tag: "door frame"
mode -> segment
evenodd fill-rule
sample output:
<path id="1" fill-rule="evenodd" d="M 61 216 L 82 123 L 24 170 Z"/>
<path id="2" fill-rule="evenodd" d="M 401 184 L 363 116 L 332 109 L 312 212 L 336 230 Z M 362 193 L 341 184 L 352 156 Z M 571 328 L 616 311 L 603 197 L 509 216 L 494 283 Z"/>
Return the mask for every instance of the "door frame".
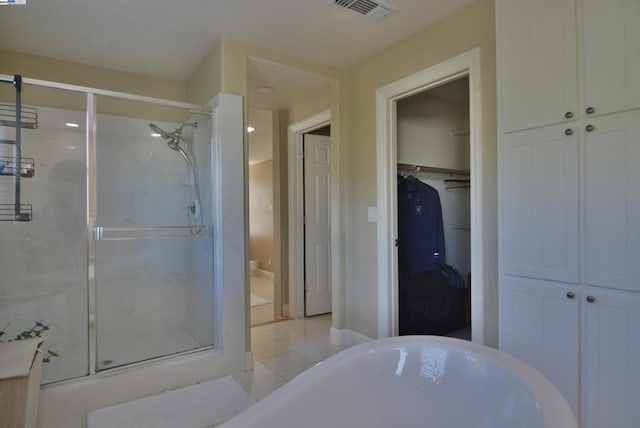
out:
<path id="1" fill-rule="evenodd" d="M 376 92 L 377 136 L 377 186 L 378 306 L 378 338 L 397 336 L 399 332 L 398 310 L 398 263 L 395 243 L 397 233 L 397 101 L 465 76 L 469 76 L 470 118 L 471 240 L 471 270 L 473 274 L 473 286 L 471 290 L 472 341 L 485 343 L 483 322 L 486 315 L 487 306 L 484 301 L 484 270 L 489 261 L 487 255 L 483 252 L 484 234 L 483 218 L 482 129 L 480 58 L 480 49 L 476 48 L 380 88 Z"/>
<path id="2" fill-rule="evenodd" d="M 288 127 L 288 220 L 289 228 L 288 237 L 289 269 L 288 288 L 289 292 L 288 309 L 283 304 L 283 313 L 294 318 L 304 317 L 304 223 L 303 219 L 304 203 L 303 142 L 303 135 L 307 133 L 331 124 L 331 110 L 326 110 L 304 120 L 293 124 Z M 332 137 L 331 146 L 330 170 L 331 178 L 330 184 L 332 205 L 331 209 L 331 269 L 332 291 L 336 289 L 337 284 L 337 272 L 338 260 L 336 236 L 337 225 L 335 220 L 339 218 L 338 205 L 335 201 L 337 194 L 337 164 L 336 160 L 337 151 Z M 335 306 L 335 293 L 332 293 L 332 311 Z M 336 131 L 332 129 L 332 133 Z"/>

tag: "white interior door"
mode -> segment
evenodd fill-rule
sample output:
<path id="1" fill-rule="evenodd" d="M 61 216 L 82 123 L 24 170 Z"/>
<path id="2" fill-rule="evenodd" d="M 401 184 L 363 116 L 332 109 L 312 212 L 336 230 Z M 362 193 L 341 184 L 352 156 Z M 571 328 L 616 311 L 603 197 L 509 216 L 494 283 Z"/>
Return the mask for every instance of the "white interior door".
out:
<path id="1" fill-rule="evenodd" d="M 305 244 L 305 316 L 311 316 L 331 312 L 331 279 L 330 214 L 330 137 L 317 135 L 304 134 L 304 188 Z"/>

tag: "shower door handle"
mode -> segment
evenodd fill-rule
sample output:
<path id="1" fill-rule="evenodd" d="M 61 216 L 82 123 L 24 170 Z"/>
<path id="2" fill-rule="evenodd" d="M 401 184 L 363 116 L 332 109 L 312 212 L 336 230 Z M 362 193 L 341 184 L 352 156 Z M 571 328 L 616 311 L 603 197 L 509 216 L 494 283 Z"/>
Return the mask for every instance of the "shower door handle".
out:
<path id="1" fill-rule="evenodd" d="M 209 237 L 213 234 L 210 226 L 171 226 L 141 227 L 125 228 L 96 226 L 95 231 L 96 240 L 101 241 L 120 241 L 133 240 L 156 239 L 179 238 L 177 239 L 192 238 L 198 238 Z"/>

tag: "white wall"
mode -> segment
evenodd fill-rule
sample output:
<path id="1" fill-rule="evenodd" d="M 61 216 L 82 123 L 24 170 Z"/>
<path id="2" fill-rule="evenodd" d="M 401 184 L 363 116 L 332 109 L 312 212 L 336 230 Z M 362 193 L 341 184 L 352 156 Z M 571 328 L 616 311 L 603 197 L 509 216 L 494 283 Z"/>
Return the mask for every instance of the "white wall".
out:
<path id="1" fill-rule="evenodd" d="M 417 164 L 436 167 L 469 170 L 469 136 L 452 135 L 452 131 L 469 131 L 469 105 L 452 101 L 432 95 L 430 90 L 399 101 L 397 105 L 398 148 L 397 157 L 398 163 Z"/>

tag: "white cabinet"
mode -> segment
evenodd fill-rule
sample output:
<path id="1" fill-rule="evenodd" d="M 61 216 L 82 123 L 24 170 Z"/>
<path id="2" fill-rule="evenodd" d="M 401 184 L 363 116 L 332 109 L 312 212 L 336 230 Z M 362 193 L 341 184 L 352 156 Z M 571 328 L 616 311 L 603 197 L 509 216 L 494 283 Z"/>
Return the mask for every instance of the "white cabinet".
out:
<path id="1" fill-rule="evenodd" d="M 584 133 L 586 152 L 586 194 L 585 198 L 586 210 L 586 280 L 588 284 L 640 292 L 640 115 L 636 110 L 603 117 L 593 118 L 587 121 L 585 126 L 592 130 Z"/>
<path id="2" fill-rule="evenodd" d="M 579 396 L 578 391 L 579 367 L 578 363 L 579 347 L 579 297 L 576 287 L 517 277 L 506 277 L 501 284 L 500 306 L 501 310 L 500 348 L 528 363 L 550 379 L 567 400 L 577 415 L 578 410 Z"/>
<path id="3" fill-rule="evenodd" d="M 499 233 L 500 347 L 536 367 L 554 383 L 572 405 L 584 428 L 640 427 L 640 0 L 496 0 L 499 137 Z M 574 113 L 564 124 L 558 116 L 563 110 Z"/>
<path id="4" fill-rule="evenodd" d="M 501 146 L 501 237 L 504 273 L 567 282 L 579 282 L 579 225 L 577 221 L 579 209 L 578 200 L 578 140 L 576 127 L 554 126 L 504 135 Z"/>
<path id="5" fill-rule="evenodd" d="M 640 427 L 640 296 L 636 293 L 605 291 L 590 286 L 586 291 L 581 303 L 585 309 L 584 360 L 584 391 L 582 405 L 583 411 L 582 424 L 583 428 L 612 427 Z"/>
<path id="6" fill-rule="evenodd" d="M 640 107 L 640 0 L 582 0 L 583 16 L 582 30 L 584 45 L 584 58 L 583 75 L 585 109 L 592 106 L 594 114 L 603 114 Z"/>
<path id="7" fill-rule="evenodd" d="M 499 65 L 498 78 L 501 102 L 499 110 L 501 117 L 501 129 L 505 132 L 553 124 L 575 119 L 577 115 L 577 74 L 576 39 L 576 7 L 575 0 L 509 0 L 499 2 L 497 9 L 497 53 Z"/>

